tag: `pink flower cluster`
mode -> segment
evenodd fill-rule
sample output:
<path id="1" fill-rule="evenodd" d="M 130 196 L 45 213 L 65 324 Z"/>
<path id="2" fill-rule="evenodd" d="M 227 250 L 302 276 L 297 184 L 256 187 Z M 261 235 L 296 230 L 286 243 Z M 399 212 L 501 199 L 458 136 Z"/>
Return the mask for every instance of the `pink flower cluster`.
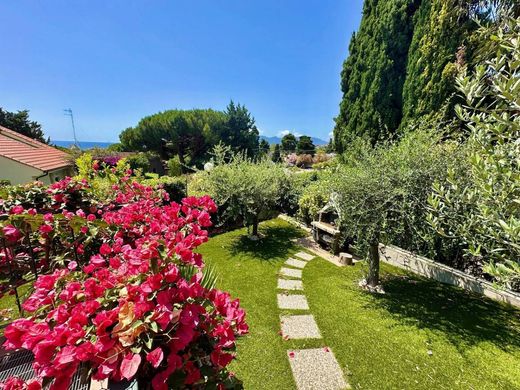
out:
<path id="1" fill-rule="evenodd" d="M 182 204 L 158 202 L 154 190 L 132 182 L 125 191 L 114 187 L 116 203 L 95 213 L 63 212 L 66 218 L 79 217 L 86 229 L 96 218 L 101 220 L 96 237 L 98 246 L 86 265 L 81 266 L 75 261 L 69 261 L 67 266 L 37 279 L 34 292 L 22 305 L 31 317 L 14 321 L 5 331 L 7 349 L 27 348 L 34 353 L 34 367 L 39 379 L 26 384 L 13 377 L 3 385 L 5 389 L 38 389 L 44 379 L 51 380 L 51 389 L 67 389 L 80 364 L 87 364 L 94 379 L 120 380 L 137 378 L 147 380 L 155 390 L 167 389 L 173 381 L 180 387 L 207 385 L 221 389 L 230 377 L 226 367 L 234 357 L 236 337 L 248 332 L 244 310 L 228 294 L 204 285 L 202 256 L 194 250 L 209 238 L 206 229 L 211 225 L 210 214 L 216 211 L 215 203 L 208 197 L 183 199 Z M 42 236 L 52 233 L 54 218 L 50 214 L 44 216 L 39 230 Z M 3 227 L 5 238 L 17 241 L 19 233 L 11 224 Z M 58 204 L 60 189 L 69 187 L 71 182 L 52 185 L 53 198 Z M 12 213 L 23 213 L 24 209 L 15 209 Z"/>

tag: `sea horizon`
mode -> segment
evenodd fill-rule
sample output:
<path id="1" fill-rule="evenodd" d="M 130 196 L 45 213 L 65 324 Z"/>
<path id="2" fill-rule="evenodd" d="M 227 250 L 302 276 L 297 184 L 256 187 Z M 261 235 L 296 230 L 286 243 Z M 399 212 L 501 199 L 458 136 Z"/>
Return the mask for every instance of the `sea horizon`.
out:
<path id="1" fill-rule="evenodd" d="M 115 142 L 88 141 L 87 141 L 78 141 L 78 147 L 82 150 L 90 149 L 95 147 L 102 148 L 106 148 L 111 145 L 115 143 Z M 74 145 L 75 145 L 75 142 L 71 140 L 51 140 L 51 144 L 62 147 L 69 148 Z"/>

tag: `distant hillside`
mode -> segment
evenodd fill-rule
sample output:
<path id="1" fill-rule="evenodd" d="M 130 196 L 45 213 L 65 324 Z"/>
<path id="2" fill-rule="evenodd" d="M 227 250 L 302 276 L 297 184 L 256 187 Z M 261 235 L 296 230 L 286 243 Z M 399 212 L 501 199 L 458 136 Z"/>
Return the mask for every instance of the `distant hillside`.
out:
<path id="1" fill-rule="evenodd" d="M 272 137 L 264 136 L 260 136 L 260 139 L 264 139 L 265 140 L 271 144 L 280 144 L 282 138 L 274 136 Z M 315 146 L 320 146 L 328 144 L 328 141 L 315 137 L 311 137 L 312 140 Z"/>

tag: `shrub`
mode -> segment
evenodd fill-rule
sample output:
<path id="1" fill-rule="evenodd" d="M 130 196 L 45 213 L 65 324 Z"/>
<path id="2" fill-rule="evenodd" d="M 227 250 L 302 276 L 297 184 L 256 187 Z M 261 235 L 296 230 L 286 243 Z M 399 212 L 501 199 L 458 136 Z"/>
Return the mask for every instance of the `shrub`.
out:
<path id="1" fill-rule="evenodd" d="M 312 221 L 317 219 L 319 210 L 328 202 L 330 198 L 331 190 L 327 184 L 329 184 L 325 178 L 321 178 L 321 180 L 313 183 L 305 187 L 301 195 L 298 200 L 298 210 L 297 217 L 309 226 Z"/>
<path id="2" fill-rule="evenodd" d="M 288 175 L 287 180 L 283 182 L 284 187 L 280 189 L 281 195 L 277 209 L 289 215 L 295 215 L 299 208 L 299 200 L 307 187 L 318 180 L 318 173 L 311 171 L 307 172 L 303 171 L 298 171 L 296 172 L 292 172 Z"/>
<path id="3" fill-rule="evenodd" d="M 313 162 L 313 160 L 312 155 L 308 154 L 301 154 L 303 155 L 298 155 L 296 161 L 296 166 L 300 168 L 309 168 L 312 166 Z"/>
<path id="4" fill-rule="evenodd" d="M 182 203 L 163 204 L 152 188 L 128 181 L 127 190 L 114 188 L 116 204 L 107 205 L 94 214 L 63 212 L 63 218 L 73 223 L 77 231 L 99 241 L 96 251 L 83 266 L 69 257 L 65 259 L 67 265 L 37 279 L 34 292 L 22 305 L 31 316 L 13 322 L 5 329 L 6 349 L 27 348 L 35 354 L 34 367 L 39 378 L 26 385 L 18 378 L 10 378 L 3 386 L 39 388 L 50 383 L 50 389 L 67 389 L 72 378 L 82 363 L 86 365 L 88 376 L 98 380 L 108 378 L 116 381 L 137 378 L 142 386 L 151 384 L 154 390 L 172 388 L 217 388 L 238 385 L 225 368 L 234 357 L 236 337 L 247 332 L 244 314 L 237 301 L 231 300 L 229 294 L 213 289 L 214 276 L 203 271 L 202 257 L 193 250 L 208 239 L 206 228 L 211 225 L 209 214 L 217 209 L 211 198 L 185 198 Z M 45 243 L 59 228 L 58 216 L 38 214 L 36 210 L 15 206 L 9 212 L 9 216 L 0 223 L 0 236 L 13 244 L 24 241 L 23 232 L 13 225 L 24 220 L 39 224 L 38 233 Z M 53 185 L 53 198 L 63 198 L 61 190 L 68 189 L 72 180 Z"/>
<path id="5" fill-rule="evenodd" d="M 138 152 L 140 153 L 133 154 L 126 158 L 126 160 L 132 170 L 138 170 L 138 169 L 143 173 L 145 173 L 150 172 L 151 166 L 149 158 L 147 154 L 142 152 Z"/>
<path id="6" fill-rule="evenodd" d="M 298 156 L 294 153 L 290 153 L 292 154 L 288 154 L 285 158 L 285 163 L 289 166 L 295 166 L 297 162 Z"/>
<path id="7" fill-rule="evenodd" d="M 198 185 L 194 190 L 200 193 L 206 193 L 214 198 L 220 210 L 220 224 L 234 225 L 238 222 L 242 222 L 245 226 L 252 227 L 253 236 L 258 235 L 258 222 L 267 217 L 270 212 L 274 211 L 280 202 L 282 189 L 286 187 L 287 176 L 282 167 L 267 159 L 262 159 L 258 163 L 239 154 L 232 154 L 228 150 L 215 154 L 215 165 L 212 170 L 198 173 Z"/>
<path id="8" fill-rule="evenodd" d="M 93 199 L 101 203 L 108 202 L 113 199 L 114 194 L 113 187 L 120 185 L 122 181 L 127 181 L 130 175 L 133 173 L 126 159 L 122 159 L 118 160 L 115 166 L 110 166 L 94 159 L 89 153 L 85 153 L 76 159 L 76 163 L 78 174 L 75 179 L 79 181 L 84 180 L 88 182 L 88 187 Z"/>
<path id="9" fill-rule="evenodd" d="M 518 99 L 520 95 L 520 48 L 518 38 L 520 31 L 520 19 L 510 20 L 507 26 L 500 29 L 494 39 L 497 44 L 497 53 L 495 58 L 483 65 L 478 66 L 472 75 L 464 74 L 457 79 L 458 87 L 465 99 L 465 105 L 456 107 L 460 119 L 465 122 L 469 131 L 467 150 L 469 166 L 465 173 L 466 177 L 457 174 L 457 170 L 450 170 L 448 184 L 436 183 L 433 193 L 429 200 L 431 211 L 428 221 L 442 237 L 455 242 L 465 253 L 467 258 L 483 261 L 486 265 L 484 270 L 493 276 L 497 282 L 510 289 L 520 290 L 520 115 Z"/>
<path id="10" fill-rule="evenodd" d="M 180 162 L 180 160 L 178 156 L 176 156 L 168 160 L 167 164 L 168 170 L 168 175 L 174 177 L 183 175 L 182 174 L 182 166 Z"/>
<path id="11" fill-rule="evenodd" d="M 156 174 L 147 174 L 146 177 L 148 177 L 140 182 L 143 184 L 152 187 L 156 189 L 163 189 L 168 194 L 171 201 L 180 202 L 183 198 L 187 196 L 186 177 L 174 177 L 164 176 L 160 177 Z"/>
<path id="12" fill-rule="evenodd" d="M 313 159 L 313 164 L 323 163 L 328 161 L 332 158 L 326 153 L 320 152 L 314 156 Z"/>

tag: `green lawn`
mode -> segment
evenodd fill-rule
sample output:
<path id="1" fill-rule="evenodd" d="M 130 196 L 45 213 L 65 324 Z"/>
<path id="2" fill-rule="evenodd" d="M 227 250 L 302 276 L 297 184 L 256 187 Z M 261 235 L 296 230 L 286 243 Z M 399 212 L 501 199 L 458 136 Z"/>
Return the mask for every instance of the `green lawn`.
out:
<path id="1" fill-rule="evenodd" d="M 0 299 L 0 336 L 3 335 L 4 328 L 13 320 L 19 318 L 20 316 L 17 305 L 15 296 L 8 293 L 5 293 Z M 18 294 L 20 298 L 20 302 L 22 302 L 28 297 L 31 290 L 32 282 L 28 282 L 18 287 Z M 2 282 L 6 283 L 5 281 Z"/>
<path id="2" fill-rule="evenodd" d="M 238 360 L 230 367 L 243 382 L 246 389 L 290 389 L 295 388 L 286 355 L 286 349 L 323 346 L 330 346 L 353 388 L 366 389 L 520 389 L 520 312 L 447 286 L 406 274 L 392 267 L 384 265 L 382 271 L 386 295 L 372 295 L 361 291 L 356 285 L 363 272 L 361 263 L 351 267 L 339 268 L 321 259 L 312 260 L 304 269 L 303 278 L 305 292 L 324 339 L 306 342 L 293 340 L 284 341 L 279 334 L 279 310 L 276 304 L 276 288 L 277 274 L 283 262 L 292 254 L 299 250 L 290 240 L 301 235 L 300 231 L 280 219 L 262 223 L 261 231 L 267 236 L 262 241 L 253 242 L 244 237 L 243 229 L 213 237 L 200 248 L 206 262 L 215 266 L 220 276 L 218 286 L 240 299 L 247 312 L 247 319 L 251 329 L 250 334 L 239 341 Z"/>

